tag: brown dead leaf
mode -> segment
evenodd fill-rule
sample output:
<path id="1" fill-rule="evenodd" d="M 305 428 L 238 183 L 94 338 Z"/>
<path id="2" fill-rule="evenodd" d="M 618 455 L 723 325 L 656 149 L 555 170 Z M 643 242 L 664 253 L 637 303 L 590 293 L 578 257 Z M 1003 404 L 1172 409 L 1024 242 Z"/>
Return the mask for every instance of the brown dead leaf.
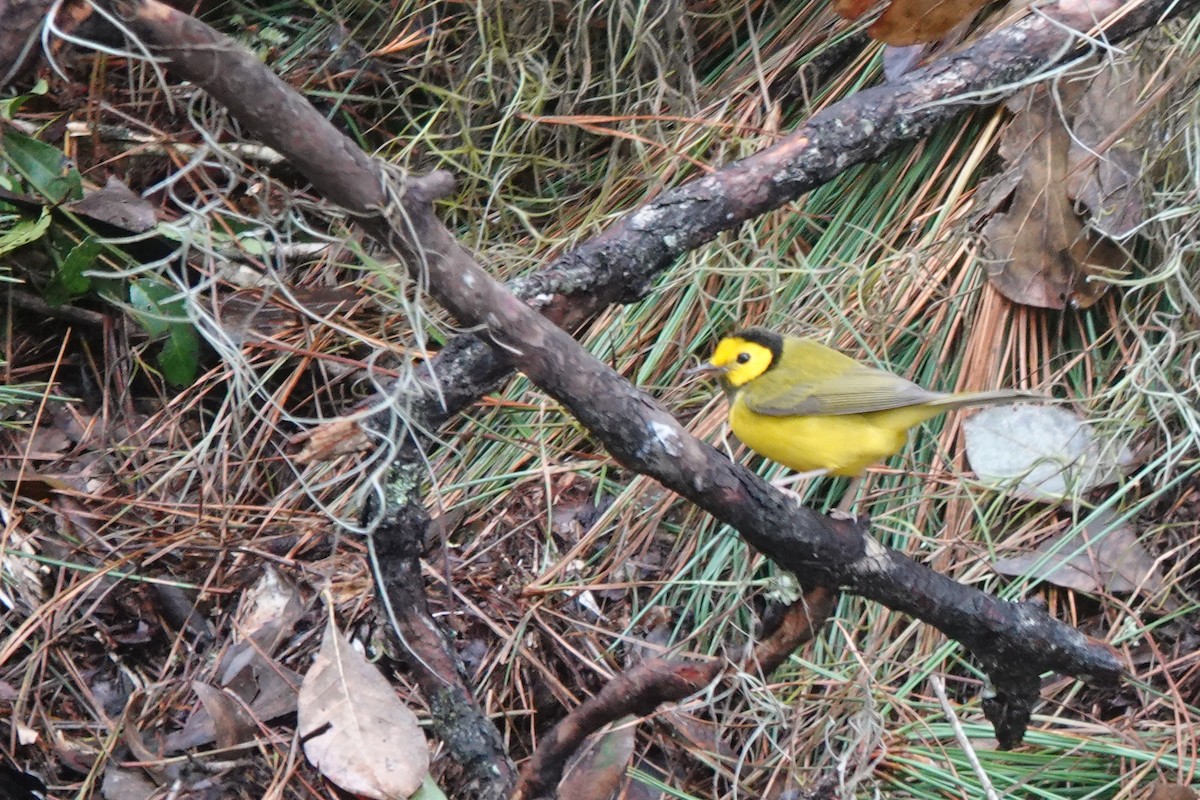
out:
<path id="1" fill-rule="evenodd" d="M 347 791 L 378 800 L 391 800 L 409 797 L 420 788 L 429 768 L 429 749 L 414 713 L 401 702 L 387 680 L 339 632 L 330 619 L 320 650 L 301 686 L 298 710 L 298 728 L 306 757 L 331 781 Z"/>
<path id="2" fill-rule="evenodd" d="M 975 13 L 988 4 L 989 0 L 892 0 L 882 14 L 867 30 L 868 36 L 892 46 L 904 46 L 935 41 L 943 36 L 958 24 L 973 17 Z M 869 0 L 838 0 L 834 6 L 837 13 L 845 19 L 856 19 L 874 4 Z"/>
<path id="3" fill-rule="evenodd" d="M 183 729 L 168 736 L 165 743 L 166 752 L 188 750 L 216 741 L 226 747 L 248 740 L 259 722 L 268 722 L 296 710 L 301 676 L 271 658 L 304 614 L 298 590 L 268 566 L 255 585 L 243 596 L 235 628 L 240 640 L 223 654 L 215 670 L 218 685 L 232 693 L 243 702 L 210 686 L 193 684 L 202 703 L 188 719 Z M 237 710 L 228 710 L 227 704 L 235 705 Z"/>
<path id="4" fill-rule="evenodd" d="M 257 653 L 267 657 L 273 655 L 286 636 L 291 634 L 304 613 L 302 600 L 296 587 L 281 577 L 277 571 L 267 565 L 257 582 L 241 598 L 235 629 L 237 644 L 222 656 L 217 671 L 221 685 L 228 686 L 251 660 L 250 653 Z"/>
<path id="5" fill-rule="evenodd" d="M 1059 532 L 1047 539 L 1033 552 L 997 559 L 992 567 L 1001 575 L 1026 576 L 1089 594 L 1127 593 L 1139 590 L 1153 597 L 1161 597 L 1167 587 L 1155 559 L 1143 547 L 1132 529 L 1123 525 L 1115 525 L 1115 518 L 1110 512 L 1096 514 L 1092 521 L 1081 529 L 1070 528 Z"/>
<path id="6" fill-rule="evenodd" d="M 48 427 L 42 426 L 31 432 L 27 446 L 27 452 L 31 458 L 51 458 L 64 452 L 73 445 L 72 439 L 63 431 L 55 427 Z"/>
<path id="7" fill-rule="evenodd" d="M 326 462 L 348 454 L 369 450 L 373 445 L 359 421 L 351 419 L 336 419 L 292 437 L 289 443 L 293 445 L 304 443 L 304 447 L 294 460 L 297 465 L 304 465 L 316 461 Z"/>
<path id="8" fill-rule="evenodd" d="M 264 340 L 283 335 L 288 331 L 339 312 L 347 312 L 362 299 L 358 291 L 348 287 L 314 287 L 292 286 L 285 293 L 254 288 L 241 289 L 221 298 L 217 311 L 218 321 L 227 333 L 240 342 Z"/>
<path id="9" fill-rule="evenodd" d="M 834 0 L 833 6 L 836 13 L 845 19 L 851 20 L 856 19 L 864 13 L 875 4 L 873 0 Z"/>
<path id="10" fill-rule="evenodd" d="M 919 66 L 941 57 L 964 41 L 973 24 L 973 17 L 967 17 L 944 33 L 935 41 L 902 46 L 887 46 L 882 54 L 882 66 L 887 82 L 895 82 Z"/>
<path id="11" fill-rule="evenodd" d="M 1065 192 L 1070 136 L 1054 103 L 1043 87 L 1034 87 L 1026 92 L 1002 138 L 999 152 L 1009 163 L 1008 173 L 993 179 L 980 190 L 981 202 L 1004 198 L 997 188 L 1015 184 L 1008 210 L 993 215 L 982 230 L 989 260 L 989 279 L 998 290 L 1012 301 L 1043 308 L 1089 307 L 1102 296 L 1108 284 L 1088 279 L 1101 275 L 1124 274 L 1129 259 L 1109 240 L 1087 231 Z M 1064 113 L 1069 115 L 1077 102 L 1064 88 Z"/>
<path id="12" fill-rule="evenodd" d="M 111 763 L 105 769 L 101 790 L 103 800 L 148 800 L 158 792 L 159 787 L 140 770 L 132 769 L 123 769 Z"/>
<path id="13" fill-rule="evenodd" d="M 88 192 L 82 199 L 70 205 L 72 211 L 135 233 L 140 233 L 151 230 L 157 223 L 157 213 L 155 207 L 132 190 L 115 176 L 110 175 L 104 188 Z"/>
<path id="14" fill-rule="evenodd" d="M 1070 166 L 1066 188 L 1069 196 L 1088 210 L 1092 227 L 1115 239 L 1128 235 L 1146 218 L 1141 188 L 1142 152 L 1146 145 L 1144 131 L 1129 129 L 1142 90 L 1147 80 L 1136 62 L 1121 61 L 1106 66 L 1095 75 L 1081 99 L 1072 124 L 1073 133 L 1068 158 Z"/>
<path id="15" fill-rule="evenodd" d="M 201 702 L 213 721 L 214 738 L 219 748 L 230 748 L 252 739 L 257 727 L 254 721 L 238 701 L 221 690 L 199 681 L 194 681 L 192 685 Z"/>
<path id="16" fill-rule="evenodd" d="M 726 764 L 735 764 L 739 755 L 726 739 L 727 734 L 717 723 L 674 709 L 665 709 L 660 712 L 660 721 L 670 728 L 674 736 L 691 747 L 715 757 Z"/>
<path id="17" fill-rule="evenodd" d="M 264 661 L 252 664 L 251 669 L 239 674 L 228 688 L 250 702 L 250 709 L 257 720 L 268 721 L 296 711 L 299 689 L 303 677 L 275 661 Z M 254 676 L 252 681 L 243 682 L 245 677 L 250 675 Z M 251 698 L 246 685 L 254 692 Z"/>
<path id="18" fill-rule="evenodd" d="M 73 476 L 63 472 L 40 472 L 27 463 L 25 469 L 0 469 L 0 482 L 11 485 L 11 490 L 16 496 L 36 501 L 43 502 L 52 498 L 56 492 L 79 490 L 78 481 L 73 480 Z"/>
<path id="19" fill-rule="evenodd" d="M 1196 792 L 1187 786 L 1160 780 L 1152 784 L 1140 797 L 1144 800 L 1196 800 L 1198 796 Z"/>
<path id="20" fill-rule="evenodd" d="M 573 543 L 588 530 L 611 504 L 611 497 L 605 496 L 597 503 L 586 497 L 577 500 L 560 502 L 553 506 L 551 514 L 551 528 L 553 533 Z"/>
<path id="21" fill-rule="evenodd" d="M 623 781 L 626 770 L 633 756 L 638 719 L 629 715 L 615 722 L 605 730 L 591 736 L 579 750 L 566 769 L 558 787 L 557 797 L 578 800 L 609 800 Z"/>
<path id="22" fill-rule="evenodd" d="M 247 703 L 255 724 L 268 722 L 297 711 L 298 691 L 302 678 L 299 674 L 274 661 L 268 661 L 256 652 L 251 662 L 235 675 L 226 688 Z M 218 722 L 202 699 L 202 705 L 193 712 L 182 729 L 167 736 L 163 746 L 164 752 L 170 753 L 191 750 L 219 739 Z"/>

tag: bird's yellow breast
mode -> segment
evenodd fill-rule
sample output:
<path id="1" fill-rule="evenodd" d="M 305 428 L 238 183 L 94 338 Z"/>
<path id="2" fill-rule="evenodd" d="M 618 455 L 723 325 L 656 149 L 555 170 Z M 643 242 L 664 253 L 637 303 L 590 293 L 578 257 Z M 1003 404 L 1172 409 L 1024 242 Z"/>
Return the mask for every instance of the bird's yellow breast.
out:
<path id="1" fill-rule="evenodd" d="M 736 395 L 730 408 L 729 421 L 734 434 L 746 445 L 759 454 L 799 472 L 824 470 L 833 475 L 854 476 L 861 474 L 867 467 L 898 452 L 905 445 L 907 428 L 938 413 L 927 409 L 907 408 L 862 414 L 803 416 L 766 416 L 750 411 Z"/>

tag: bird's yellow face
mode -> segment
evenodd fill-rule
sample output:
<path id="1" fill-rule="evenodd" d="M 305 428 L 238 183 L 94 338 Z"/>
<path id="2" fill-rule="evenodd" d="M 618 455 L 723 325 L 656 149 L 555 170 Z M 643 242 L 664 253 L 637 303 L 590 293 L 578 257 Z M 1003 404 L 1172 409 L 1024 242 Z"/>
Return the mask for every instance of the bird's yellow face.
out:
<path id="1" fill-rule="evenodd" d="M 718 344 L 708 364 L 729 387 L 736 389 L 757 378 L 767 371 L 773 364 L 776 358 L 776 351 L 766 343 L 754 340 L 735 334 L 722 339 Z"/>

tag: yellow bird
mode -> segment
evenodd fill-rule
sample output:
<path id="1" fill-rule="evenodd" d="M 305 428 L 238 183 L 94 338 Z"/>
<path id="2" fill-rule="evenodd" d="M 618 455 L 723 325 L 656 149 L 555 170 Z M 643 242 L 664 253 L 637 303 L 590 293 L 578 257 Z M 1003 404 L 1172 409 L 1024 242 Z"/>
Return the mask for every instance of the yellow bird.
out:
<path id="1" fill-rule="evenodd" d="M 897 453 L 904 445 L 908 428 L 957 407 L 1009 402 L 1034 397 L 1024 392 L 1009 390 L 949 394 L 929 391 L 888 371 L 862 365 L 845 355 L 816 342 L 755 327 L 740 331 L 720 340 L 710 360 L 697 371 L 717 375 L 730 399 L 729 422 L 735 436 L 757 453 L 799 472 L 845 476 L 859 476 L 868 466 Z"/>

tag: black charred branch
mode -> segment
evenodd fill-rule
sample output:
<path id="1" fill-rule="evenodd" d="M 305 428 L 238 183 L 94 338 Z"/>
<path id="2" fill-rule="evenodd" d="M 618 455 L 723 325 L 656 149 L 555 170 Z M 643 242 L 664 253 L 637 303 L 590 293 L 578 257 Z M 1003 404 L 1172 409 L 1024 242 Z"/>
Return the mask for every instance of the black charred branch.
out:
<path id="1" fill-rule="evenodd" d="M 479 706 L 463 673 L 461 661 L 428 609 L 420 563 L 424 534 L 430 523 L 428 515 L 418 496 L 389 509 L 372 535 L 380 582 L 379 591 L 410 656 L 411 670 L 430 707 L 436 734 L 453 753 L 463 773 L 464 785 L 458 787 L 459 795 L 484 800 L 501 800 L 508 797 L 517 778 L 515 767 L 506 752 L 501 735 Z"/>

